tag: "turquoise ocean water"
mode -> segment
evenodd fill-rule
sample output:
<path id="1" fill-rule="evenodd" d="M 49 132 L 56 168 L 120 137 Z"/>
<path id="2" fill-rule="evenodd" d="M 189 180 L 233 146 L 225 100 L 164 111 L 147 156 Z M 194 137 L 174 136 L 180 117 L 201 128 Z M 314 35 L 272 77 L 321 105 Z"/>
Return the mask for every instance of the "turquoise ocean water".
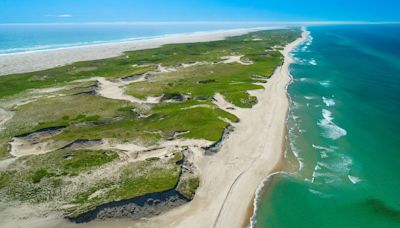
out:
<path id="1" fill-rule="evenodd" d="M 272 26 L 268 24 L 209 24 L 205 23 L 193 24 L 146 24 L 112 23 L 94 23 L 90 24 L 0 24 L 0 54 L 6 54 L 10 53 L 32 51 L 86 45 L 128 40 L 143 39 L 151 37 L 158 37 L 167 35 L 229 29 Z"/>
<path id="2" fill-rule="evenodd" d="M 258 227 L 400 227 L 400 34 L 400 25 L 363 25 L 353 26 L 336 26 L 308 27 L 311 35 L 307 42 L 300 46 L 292 53 L 296 60 L 295 64 L 291 65 L 291 72 L 294 79 L 288 90 L 291 98 L 291 107 L 288 119 L 288 130 L 289 146 L 286 156 L 286 171 L 271 178 L 260 195 L 255 220 Z"/>

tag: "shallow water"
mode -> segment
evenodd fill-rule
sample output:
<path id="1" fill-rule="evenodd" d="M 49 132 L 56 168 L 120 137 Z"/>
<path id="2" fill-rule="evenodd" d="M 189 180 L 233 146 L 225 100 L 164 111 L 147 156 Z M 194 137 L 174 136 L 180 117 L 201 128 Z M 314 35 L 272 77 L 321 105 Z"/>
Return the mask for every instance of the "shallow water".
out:
<path id="1" fill-rule="evenodd" d="M 292 100 L 288 126 L 289 132 L 289 150 L 287 156 L 289 161 L 293 153 L 301 165 L 288 161 L 287 170 L 296 170 L 294 173 L 275 175 L 260 196 L 256 216 L 256 227 L 400 227 L 400 142 L 398 132 L 400 125 L 400 25 L 359 25 L 357 26 L 328 26 L 307 28 L 311 33 L 312 38 L 292 52 L 297 62 L 290 67 L 294 80 L 288 89 Z"/>
<path id="2" fill-rule="evenodd" d="M 273 25 L 265 24 L 191 24 L 146 24 L 112 23 L 92 24 L 0 24 L 0 54 L 52 49 L 103 43 L 131 40 L 144 39 L 152 37 L 160 37 L 173 34 L 181 34 L 197 32 L 244 28 L 265 27 L 270 27 Z"/>

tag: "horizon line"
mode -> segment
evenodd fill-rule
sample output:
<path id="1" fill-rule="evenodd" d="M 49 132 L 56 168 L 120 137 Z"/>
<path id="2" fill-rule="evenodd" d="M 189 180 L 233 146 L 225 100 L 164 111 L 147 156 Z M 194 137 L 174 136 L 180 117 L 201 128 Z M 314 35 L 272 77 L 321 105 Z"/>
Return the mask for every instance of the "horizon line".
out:
<path id="1" fill-rule="evenodd" d="M 63 25 L 115 25 L 119 24 L 122 25 L 184 25 L 196 24 L 200 25 L 202 24 L 206 25 L 208 24 L 221 25 L 231 25 L 240 24 L 244 25 L 269 24 L 292 25 L 337 25 L 368 24 L 400 24 L 400 21 L 343 21 L 339 20 L 333 21 L 327 20 L 311 21 L 313 20 L 309 21 L 118 21 L 108 22 L 104 21 L 90 22 L 22 22 L 0 23 L 0 25 Z"/>

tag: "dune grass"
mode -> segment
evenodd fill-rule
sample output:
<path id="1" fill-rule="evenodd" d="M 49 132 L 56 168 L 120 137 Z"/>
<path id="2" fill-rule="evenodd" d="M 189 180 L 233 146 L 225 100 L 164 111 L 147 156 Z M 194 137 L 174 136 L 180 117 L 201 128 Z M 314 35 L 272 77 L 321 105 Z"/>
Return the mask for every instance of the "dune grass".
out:
<path id="1" fill-rule="evenodd" d="M 3 76 L 0 85 L 0 98 L 16 94 L 29 89 L 51 87 L 63 83 L 95 76 L 106 77 L 122 77 L 150 71 L 155 68 L 155 64 L 161 64 L 167 66 L 175 66 L 179 64 L 197 61 L 203 61 L 212 62 L 220 60 L 220 56 L 235 54 L 253 55 L 259 53 L 264 53 L 264 51 L 276 45 L 282 46 L 298 37 L 300 33 L 299 29 L 288 30 L 282 30 L 262 31 L 240 36 L 228 38 L 227 40 L 210 42 L 165 45 L 159 48 L 137 51 L 126 52 L 120 56 L 112 58 L 98 60 L 78 62 L 64 66 L 41 71 Z M 266 73 L 269 68 L 275 67 L 272 63 L 271 66 L 265 66 Z M 254 41 L 255 37 L 262 40 Z"/>
<path id="2" fill-rule="evenodd" d="M 64 211 L 67 216 L 73 217 L 88 211 L 93 210 L 95 206 L 125 199 L 130 199 L 150 193 L 161 192 L 172 189 L 177 185 L 179 179 L 181 167 L 177 163 L 182 159 L 181 152 L 176 152 L 175 156 L 165 159 L 149 159 L 142 161 L 129 164 L 120 169 L 120 176 L 111 179 L 103 180 L 96 185 L 75 195 L 69 203 L 75 206 Z M 101 191 L 100 195 L 95 193 Z"/>
<path id="3" fill-rule="evenodd" d="M 196 43 L 165 45 L 159 48 L 126 52 L 117 57 L 99 60 L 79 62 L 56 68 L 34 72 L 1 76 L 0 85 L 0 106 L 8 111 L 14 112 L 14 116 L 0 129 L 0 159 L 6 158 L 9 154 L 8 144 L 13 137 L 51 127 L 64 126 L 59 134 L 52 135 L 42 140 L 55 140 L 68 142 L 79 139 L 108 139 L 113 142 L 134 143 L 147 146 L 155 144 L 163 140 L 170 140 L 178 138 L 203 139 L 215 142 L 221 138 L 224 130 L 230 123 L 239 121 L 237 117 L 218 108 L 212 101 L 216 92 L 222 94 L 226 100 L 239 107 L 250 108 L 257 103 L 257 98 L 249 95 L 248 91 L 264 88 L 260 82 L 266 82 L 278 65 L 282 64 L 282 56 L 275 46 L 282 46 L 296 39 L 302 32 L 298 29 L 287 29 L 256 32 L 219 41 Z M 63 149 L 39 155 L 32 155 L 19 158 L 5 170 L 0 171 L 0 200 L 10 201 L 14 200 L 33 203 L 53 203 L 58 211 L 62 209 L 68 216 L 74 216 L 92 209 L 99 205 L 117 200 L 128 199 L 149 193 L 175 189 L 188 199 L 192 199 L 199 184 L 198 176 L 191 176 L 180 180 L 181 167 L 177 162 L 183 159 L 182 153 L 177 151 L 174 157 L 155 158 L 133 163 L 125 163 L 118 160 L 120 151 L 108 150 L 69 150 Z M 127 85 L 125 92 L 129 95 L 142 99 L 152 96 L 163 96 L 159 104 L 141 104 L 109 99 L 96 94 L 97 83 L 89 78 L 101 76 L 115 81 L 128 76 L 147 73 L 147 80 Z M 14 105 L 6 105 L 22 98 L 29 98 L 36 89 L 52 88 L 56 86 L 67 86 L 61 90 L 43 95 L 29 103 L 18 106 Z M 241 60 L 251 64 L 245 65 L 237 62 L 229 63 L 222 63 L 225 56 L 242 56 Z M 174 68 L 174 72 L 156 72 L 159 66 Z M 202 63 L 186 67 L 181 64 Z M 90 79 L 83 82 L 78 79 Z"/>
<path id="4" fill-rule="evenodd" d="M 181 194 L 187 199 L 189 200 L 193 199 L 196 190 L 199 186 L 200 182 L 200 180 L 198 176 L 192 176 L 187 178 L 181 179 L 176 189 Z"/>

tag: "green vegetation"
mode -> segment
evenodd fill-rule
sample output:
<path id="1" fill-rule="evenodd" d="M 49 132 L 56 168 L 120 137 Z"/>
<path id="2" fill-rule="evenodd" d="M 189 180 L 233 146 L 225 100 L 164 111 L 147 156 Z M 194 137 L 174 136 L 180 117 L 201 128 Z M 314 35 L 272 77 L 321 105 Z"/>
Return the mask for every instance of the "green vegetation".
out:
<path id="1" fill-rule="evenodd" d="M 37 203 L 53 201 L 57 201 L 61 206 L 67 204 L 71 206 L 64 212 L 70 216 L 76 215 L 92 209 L 98 205 L 118 200 L 132 198 L 153 192 L 160 192 L 174 188 L 178 183 L 180 172 L 180 165 L 176 164 L 183 159 L 181 152 L 177 152 L 171 158 L 163 159 L 151 159 L 139 162 L 122 164 L 115 169 L 114 174 L 104 173 L 100 171 L 113 164 L 110 163 L 119 157 L 115 151 L 107 151 L 101 150 L 97 151 L 79 150 L 75 151 L 67 150 L 61 150 L 46 154 L 20 158 L 18 163 L 25 164 L 25 167 L 14 166 L 6 171 L 0 172 L 0 195 L 6 199 L 10 197 L 19 200 Z M 86 179 L 90 174 L 93 179 Z M 103 173 L 103 175 L 98 175 L 94 172 Z"/>
<path id="2" fill-rule="evenodd" d="M 39 169 L 37 170 L 33 173 L 32 178 L 33 183 L 39 183 L 41 180 L 43 178 L 47 176 L 48 176 L 52 175 L 46 171 L 48 170 L 44 169 Z"/>
<path id="3" fill-rule="evenodd" d="M 117 153 L 113 151 L 105 151 L 101 150 L 97 151 L 83 150 L 60 150 L 45 154 L 22 157 L 17 160 L 14 165 L 10 167 L 5 171 L 0 172 L 0 185 L 3 192 L 0 192 L 6 199 L 11 197 L 22 201 L 35 202 L 46 202 L 53 199 L 62 199 L 61 191 L 63 191 L 62 186 L 67 186 L 71 184 L 66 177 L 73 177 L 78 175 L 95 169 L 113 161 L 118 157 Z"/>
<path id="4" fill-rule="evenodd" d="M 142 67 L 132 66 L 132 62 L 124 55 L 118 57 L 101 60 L 79 62 L 64 66 L 41 71 L 3 76 L 0 85 L 0 98 L 17 94 L 28 89 L 34 89 L 45 88 L 53 86 L 60 85 L 77 80 L 97 76 L 110 78 L 127 76 L 129 75 L 147 72 L 154 68 L 150 67 Z"/>
<path id="5" fill-rule="evenodd" d="M 70 203 L 76 206 L 70 208 L 66 211 L 67 215 L 73 217 L 90 210 L 94 209 L 95 206 L 107 203 L 124 199 L 129 199 L 147 194 L 147 193 L 160 192 L 172 189 L 177 185 L 180 173 L 180 166 L 177 165 L 178 159 L 183 159 L 181 152 L 176 152 L 181 154 L 168 159 L 151 159 L 133 163 L 124 167 L 119 170 L 120 175 L 119 178 L 110 178 L 101 182 L 96 186 L 80 193 L 76 195 Z"/>
<path id="6" fill-rule="evenodd" d="M 146 118 L 126 118 L 119 120 L 107 122 L 101 124 L 93 123 L 89 123 L 69 126 L 60 134 L 54 137 L 54 139 L 61 140 L 72 140 L 84 138 L 87 139 L 110 138 L 121 140 L 122 142 L 131 141 L 138 141 L 149 144 L 153 143 L 161 138 L 170 138 L 177 132 L 190 131 L 183 136 L 189 138 L 206 139 L 212 141 L 216 141 L 221 137 L 223 130 L 228 124 L 220 118 L 226 118 L 233 122 L 239 121 L 236 116 L 218 109 L 216 105 L 209 101 L 195 101 L 193 100 L 180 103 L 163 103 L 155 105 L 148 113 L 150 116 Z"/>
<path id="7" fill-rule="evenodd" d="M 117 57 L 99 60 L 79 62 L 56 68 L 34 72 L 1 76 L 0 87 L 0 107 L 8 113 L 12 113 L 12 118 L 0 126 L 0 160 L 9 157 L 9 144 L 13 137 L 29 134 L 36 131 L 41 132 L 23 138 L 32 144 L 49 142 L 60 148 L 76 140 L 104 139 L 114 143 L 133 143 L 143 146 L 153 146 L 164 140 L 173 140 L 178 138 L 203 139 L 215 142 L 221 138 L 224 130 L 230 123 L 239 121 L 237 117 L 220 109 L 213 102 L 213 98 L 216 93 L 222 94 L 226 100 L 241 108 L 250 108 L 257 103 L 257 98 L 250 95 L 248 91 L 264 88 L 260 83 L 265 83 L 278 65 L 282 64 L 282 55 L 274 46 L 282 46 L 296 39 L 300 34 L 300 29 L 289 29 L 257 32 L 220 41 L 165 45 L 159 48 L 126 52 Z M 181 175 L 181 163 L 185 157 L 178 151 L 172 156 L 153 157 L 140 161 L 125 160 L 128 155 L 124 152 L 110 149 L 103 150 L 85 149 L 56 149 L 45 154 L 29 155 L 18 158 L 9 166 L 0 170 L 0 201 L 20 201 L 34 203 L 53 203 L 56 210 L 63 210 L 67 216 L 74 216 L 92 209 L 99 205 L 119 200 L 134 198 L 145 194 L 175 189 L 187 199 L 192 199 L 199 184 L 199 177 L 195 175 Z M 123 80 L 125 94 L 144 100 L 153 96 L 161 98 L 159 103 L 140 103 L 109 99 L 101 96 L 98 92 L 101 81 L 97 82 L 94 77 L 102 77 L 119 82 Z M 128 84 L 126 77 L 146 73 L 146 79 Z M 240 62 L 227 63 L 223 61 L 228 56 L 241 56 Z M 46 132 L 45 129 L 60 126 L 56 133 Z M 160 71 L 161 67 L 172 69 L 171 71 Z"/>
<path id="8" fill-rule="evenodd" d="M 101 119 L 109 119 L 122 114 L 118 110 L 125 107 L 133 107 L 130 103 L 122 101 L 109 99 L 98 96 L 82 95 L 76 96 L 65 96 L 50 98 L 42 98 L 36 101 L 18 107 L 13 118 L 9 121 L 8 121 L 6 126 L 11 126 L 2 134 L 9 135 L 15 135 L 22 134 L 45 128 L 57 126 L 67 126 L 78 123 L 94 121 Z"/>
<path id="9" fill-rule="evenodd" d="M 220 61 L 220 57 L 235 54 L 243 54 L 249 59 L 257 61 L 266 58 L 271 58 L 267 65 L 263 66 L 264 68 L 263 74 L 268 76 L 280 61 L 279 59 L 257 55 L 261 53 L 265 54 L 265 50 L 270 50 L 275 45 L 282 46 L 293 40 L 299 36 L 300 30 L 297 29 L 293 30 L 282 30 L 264 31 L 252 33 L 246 35 L 229 38 L 223 41 L 181 44 L 166 45 L 160 48 L 128 52 L 118 57 L 99 60 L 79 62 L 56 68 L 35 72 L 2 76 L 2 81 L 0 84 L 0 98 L 3 97 L 13 95 L 28 89 L 39 88 L 45 88 L 80 79 L 89 78 L 95 76 L 115 78 L 116 77 L 125 77 L 134 74 L 144 73 L 153 70 L 156 64 L 161 64 L 167 66 L 176 66 L 182 63 L 200 61 L 215 62 Z M 272 57 L 279 55 L 276 51 L 271 51 Z M 254 37 L 262 40 L 253 41 Z"/>
<path id="10" fill-rule="evenodd" d="M 199 177 L 195 176 L 191 176 L 193 177 L 184 178 L 180 181 L 177 187 L 177 191 L 189 200 L 193 199 L 196 190 L 199 186 L 200 182 Z"/>

